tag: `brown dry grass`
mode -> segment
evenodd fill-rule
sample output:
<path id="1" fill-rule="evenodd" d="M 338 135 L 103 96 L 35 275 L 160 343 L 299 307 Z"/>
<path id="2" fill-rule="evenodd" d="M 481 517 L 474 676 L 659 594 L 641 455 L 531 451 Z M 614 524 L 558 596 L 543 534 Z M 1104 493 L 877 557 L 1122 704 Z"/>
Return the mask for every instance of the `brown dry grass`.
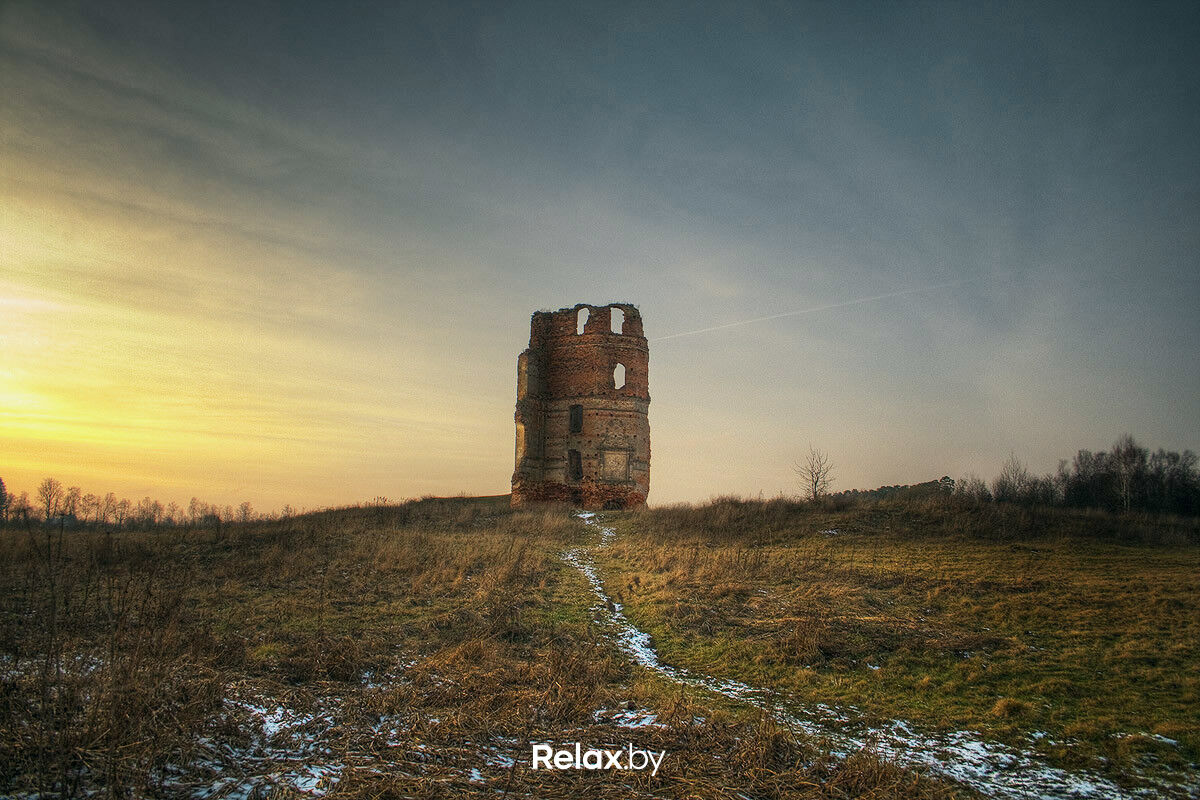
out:
<path id="1" fill-rule="evenodd" d="M 607 584 L 617 587 L 631 620 L 650 633 L 665 661 L 703 673 L 780 690 L 802 701 L 856 706 L 867 719 L 908 719 L 932 729 L 974 729 L 986 737 L 1034 749 L 1062 767 L 1089 766 L 1122 781 L 1145 769 L 1191 770 L 1200 756 L 1200 682 L 1194 668 L 1200 649 L 1200 520 L 958 503 L 951 500 L 885 501 L 840 508 L 778 500 L 757 502 L 723 498 L 705 506 L 654 509 L 616 518 L 620 536 L 600 565 Z M 1176 744 L 1138 735 L 1169 729 Z"/>
<path id="2" fill-rule="evenodd" d="M 752 712 L 714 707 L 630 665 L 593 620 L 587 586 L 557 555 L 564 546 L 590 535 L 562 509 L 512 513 L 505 498 L 426 499 L 396 507 L 345 509 L 281 521 L 172 532 L 115 533 L 8 530 L 0 533 L 0 793 L 34 792 L 43 797 L 180 795 L 199 789 L 296 797 L 298 785 L 321 788 L 337 798 L 446 797 L 480 794 L 528 797 L 806 797 L 951 797 L 965 794 L 862 754 L 840 763 Z M 614 743 L 669 751 L 659 775 L 529 771 L 530 741 Z M 613 724 L 611 710 L 629 707 L 653 711 L 663 725 L 629 729 Z"/>

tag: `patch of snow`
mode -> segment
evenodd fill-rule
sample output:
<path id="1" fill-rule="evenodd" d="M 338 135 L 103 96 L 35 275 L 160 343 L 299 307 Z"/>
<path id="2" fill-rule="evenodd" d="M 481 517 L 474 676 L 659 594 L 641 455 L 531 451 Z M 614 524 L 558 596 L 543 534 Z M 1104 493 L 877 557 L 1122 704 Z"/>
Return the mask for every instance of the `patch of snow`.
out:
<path id="1" fill-rule="evenodd" d="M 486 753 L 484 759 L 485 764 L 503 769 L 510 769 L 516 764 L 515 759 L 501 752 L 497 748 L 487 748 L 491 752 Z"/>
<path id="2" fill-rule="evenodd" d="M 602 708 L 593 713 L 593 719 L 598 723 L 610 723 L 619 727 L 630 728 L 655 727 L 667 727 L 662 723 L 658 722 L 657 714 L 645 708 L 633 709 L 619 709 L 613 712 L 606 708 Z"/>
<path id="3" fill-rule="evenodd" d="M 1141 738 L 1148 739 L 1174 747 L 1179 745 L 1178 741 L 1159 734 L 1142 733 L 1118 732 L 1112 734 L 1112 738 L 1122 739 L 1133 738 Z"/>
<path id="4" fill-rule="evenodd" d="M 338 783 L 345 765 L 325 760 L 331 752 L 328 742 L 336 725 L 332 712 L 319 705 L 315 711 L 300 711 L 246 688 L 240 688 L 225 699 L 222 725 L 236 727 L 242 734 L 217 741 L 208 736 L 197 739 L 198 755 L 185 765 L 166 764 L 161 773 L 171 776 L 163 781 L 163 787 L 171 794 L 196 798 L 247 798 L 272 794 L 277 789 L 310 797 L 322 797 Z"/>

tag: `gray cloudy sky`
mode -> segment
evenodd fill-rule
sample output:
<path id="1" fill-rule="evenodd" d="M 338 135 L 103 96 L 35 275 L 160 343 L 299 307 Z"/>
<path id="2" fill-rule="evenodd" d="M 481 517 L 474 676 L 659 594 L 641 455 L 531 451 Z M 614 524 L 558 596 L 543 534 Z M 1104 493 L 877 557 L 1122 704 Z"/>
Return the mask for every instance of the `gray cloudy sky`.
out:
<path id="1" fill-rule="evenodd" d="M 1042 472 L 1082 447 L 1102 449 L 1127 430 L 1151 447 L 1198 448 L 1200 272 L 1200 7 L 1191 4 L 654 4 L 38 3 L 0 4 L 0 404 L 0 476 L 22 489 L 49 473 L 92 490 L 307 506 L 428 493 L 508 491 L 516 362 L 534 309 L 622 300 L 640 305 L 651 341 L 652 503 L 796 490 L 790 464 L 813 443 L 833 454 L 838 489 L 979 473 L 991 477 L 1011 450 Z"/>

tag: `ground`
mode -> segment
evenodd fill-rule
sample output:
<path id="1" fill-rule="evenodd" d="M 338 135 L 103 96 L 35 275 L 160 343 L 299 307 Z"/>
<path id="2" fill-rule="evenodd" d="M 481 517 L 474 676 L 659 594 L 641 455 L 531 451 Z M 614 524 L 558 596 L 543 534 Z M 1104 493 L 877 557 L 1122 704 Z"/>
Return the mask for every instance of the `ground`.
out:
<path id="1" fill-rule="evenodd" d="M 846 746 L 885 726 L 918 751 L 954 742 L 1038 775 L 1083 775 L 1103 786 L 1156 786 L 1158 796 L 1185 796 L 1197 777 L 1197 577 L 1194 524 L 980 516 L 954 525 L 965 511 L 875 505 L 836 511 L 779 503 L 731 503 L 580 518 L 565 508 L 512 512 L 500 497 L 419 500 L 398 507 L 349 509 L 219 529 L 130 532 L 15 530 L 0 531 L 0 793 L 15 795 L 249 796 L 436 797 L 498 793 L 520 797 L 974 797 L 979 788 L 1004 796 L 983 778 L 974 789 L 868 735 L 867 749 Z M 533 743 L 576 743 L 667 751 L 660 772 L 529 770 Z M 650 657 L 630 641 L 643 632 Z"/>
<path id="2" fill-rule="evenodd" d="M 649 634 L 663 662 L 720 680 L 734 680 L 776 693 L 800 710 L 828 705 L 840 710 L 838 724 L 872 733 L 900 721 L 935 738 L 970 731 L 978 741 L 1003 744 L 1058 769 L 1113 781 L 1117 787 L 1180 786 L 1197 791 L 1196 761 L 1200 759 L 1200 677 L 1193 668 L 1200 651 L 1200 557 L 1194 521 L 1120 518 L 1100 514 L 933 501 L 878 503 L 835 511 L 786 503 L 719 502 L 701 509 L 664 509 L 612 520 L 619 534 L 597 563 L 632 623 Z"/>

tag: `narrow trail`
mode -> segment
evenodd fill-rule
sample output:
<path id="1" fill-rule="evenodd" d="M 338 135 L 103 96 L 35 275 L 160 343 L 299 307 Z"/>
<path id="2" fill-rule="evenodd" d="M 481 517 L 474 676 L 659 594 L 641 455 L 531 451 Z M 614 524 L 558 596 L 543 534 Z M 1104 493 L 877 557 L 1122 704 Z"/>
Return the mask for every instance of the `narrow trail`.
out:
<path id="1" fill-rule="evenodd" d="M 613 632 L 618 647 L 636 663 L 675 682 L 720 695 L 769 712 L 779 723 L 821 740 L 831 753 L 842 758 L 867 747 L 890 761 L 957 781 L 989 796 L 1003 800 L 1051 799 L 1058 800 L 1141 800 L 1193 796 L 1200 788 L 1196 783 L 1163 784 L 1146 777 L 1159 785 L 1127 791 L 1107 778 L 1088 772 L 1067 772 L 1041 761 L 1036 755 L 1001 743 L 982 740 L 968 730 L 945 733 L 921 732 L 902 720 L 892 720 L 876 728 L 862 725 L 855 709 L 817 704 L 815 708 L 782 693 L 665 664 L 654 648 L 649 635 L 632 624 L 606 591 L 595 565 L 595 553 L 609 546 L 616 532 L 601 523 L 593 512 L 581 512 L 576 516 L 599 531 L 598 543 L 569 549 L 562 554 L 564 561 L 579 570 L 590 585 L 598 601 L 592 608 Z"/>

